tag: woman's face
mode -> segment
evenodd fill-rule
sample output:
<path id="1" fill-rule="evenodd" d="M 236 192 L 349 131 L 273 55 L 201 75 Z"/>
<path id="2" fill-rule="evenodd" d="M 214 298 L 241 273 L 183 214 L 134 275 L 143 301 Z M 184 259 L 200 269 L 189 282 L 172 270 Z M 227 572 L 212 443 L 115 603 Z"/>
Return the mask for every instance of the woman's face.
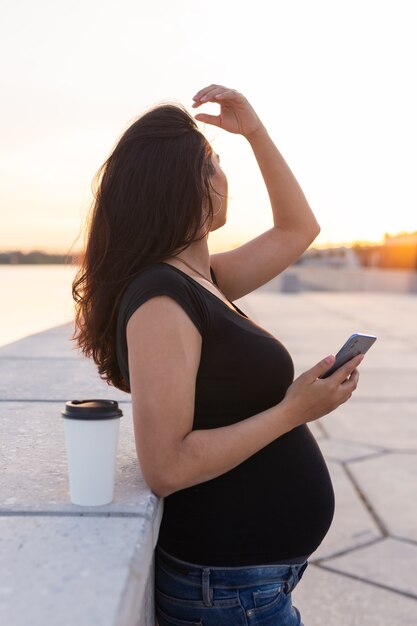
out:
<path id="1" fill-rule="evenodd" d="M 214 172 L 210 177 L 210 181 L 212 188 L 210 196 L 213 207 L 213 222 L 210 231 L 214 231 L 221 227 L 226 223 L 227 217 L 228 183 L 227 178 L 220 166 L 220 159 L 218 153 L 212 152 L 210 157 Z"/>

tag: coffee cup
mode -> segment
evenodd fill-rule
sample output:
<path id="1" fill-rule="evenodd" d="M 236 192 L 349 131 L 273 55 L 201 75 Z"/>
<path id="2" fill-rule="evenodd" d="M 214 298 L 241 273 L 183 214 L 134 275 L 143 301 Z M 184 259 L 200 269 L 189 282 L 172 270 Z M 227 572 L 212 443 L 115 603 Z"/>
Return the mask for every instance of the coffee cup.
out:
<path id="1" fill-rule="evenodd" d="M 107 504 L 113 501 L 116 464 L 116 457 L 119 433 L 120 418 L 122 413 L 116 401 L 101 399 L 89 399 L 85 400 L 74 400 L 66 402 L 65 409 L 60 412 L 64 418 L 65 439 L 67 456 L 70 491 L 70 499 L 73 504 L 85 506 L 95 506 Z"/>

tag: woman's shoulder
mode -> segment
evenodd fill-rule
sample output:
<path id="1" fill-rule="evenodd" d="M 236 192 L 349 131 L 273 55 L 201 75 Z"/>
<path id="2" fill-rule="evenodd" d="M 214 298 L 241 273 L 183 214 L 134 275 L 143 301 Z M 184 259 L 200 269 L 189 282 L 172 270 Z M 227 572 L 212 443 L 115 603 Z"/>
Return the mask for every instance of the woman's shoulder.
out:
<path id="1" fill-rule="evenodd" d="M 146 267 L 129 282 L 121 299 L 119 311 L 119 320 L 126 324 L 133 312 L 143 303 L 154 296 L 165 295 L 174 299 L 194 318 L 198 317 L 200 321 L 200 328 L 208 316 L 207 306 L 200 291 L 184 273 L 170 265 L 160 262 Z"/>
<path id="2" fill-rule="evenodd" d="M 125 295 L 133 291 L 154 288 L 163 287 L 180 288 L 189 285 L 189 283 L 183 273 L 175 270 L 172 266 L 162 262 L 158 262 L 144 268 L 129 281 L 125 291 Z"/>

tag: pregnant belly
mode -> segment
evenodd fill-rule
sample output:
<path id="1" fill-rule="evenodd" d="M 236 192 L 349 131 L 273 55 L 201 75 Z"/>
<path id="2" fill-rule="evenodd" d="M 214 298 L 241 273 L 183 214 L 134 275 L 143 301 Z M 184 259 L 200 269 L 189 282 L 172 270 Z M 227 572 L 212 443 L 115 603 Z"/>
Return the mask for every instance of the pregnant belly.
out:
<path id="1" fill-rule="evenodd" d="M 210 565 L 248 565 L 262 563 L 271 563 L 312 553 L 317 549 L 329 529 L 334 513 L 334 494 L 329 472 L 318 445 L 307 426 L 303 425 L 286 434 L 270 444 L 233 470 L 215 479 L 176 493 L 165 499 L 165 508 L 160 537 L 162 547 L 179 558 Z"/>

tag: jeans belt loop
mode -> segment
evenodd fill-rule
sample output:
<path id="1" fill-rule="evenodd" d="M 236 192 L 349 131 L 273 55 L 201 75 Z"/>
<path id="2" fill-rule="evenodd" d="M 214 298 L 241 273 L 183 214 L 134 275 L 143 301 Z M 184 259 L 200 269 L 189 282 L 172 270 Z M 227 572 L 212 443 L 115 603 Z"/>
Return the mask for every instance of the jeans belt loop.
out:
<path id="1" fill-rule="evenodd" d="M 284 593 L 287 595 L 291 593 L 294 588 L 295 578 L 294 570 L 291 566 L 291 573 L 289 579 L 285 582 L 284 587 Z"/>
<path id="2" fill-rule="evenodd" d="M 203 568 L 202 577 L 202 590 L 203 602 L 205 606 L 212 606 L 212 594 L 210 588 L 210 568 Z"/>

